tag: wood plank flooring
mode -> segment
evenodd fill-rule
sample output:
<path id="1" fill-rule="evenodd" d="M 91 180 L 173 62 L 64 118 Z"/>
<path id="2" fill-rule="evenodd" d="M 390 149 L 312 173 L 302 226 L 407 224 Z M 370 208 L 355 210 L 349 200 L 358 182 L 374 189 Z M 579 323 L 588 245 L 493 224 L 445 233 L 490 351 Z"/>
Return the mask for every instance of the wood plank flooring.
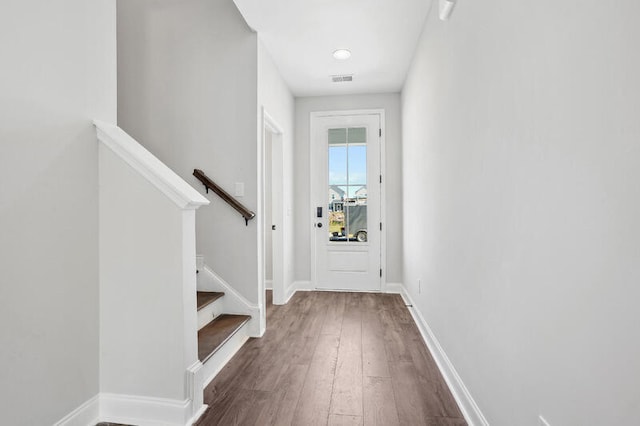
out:
<path id="1" fill-rule="evenodd" d="M 260 425 L 295 426 L 322 425 L 326 426 L 353 425 L 462 426 L 467 424 L 450 393 L 400 296 L 368 293 L 298 292 L 286 306 L 272 306 L 268 291 L 267 330 L 262 339 L 250 339 L 205 390 L 205 402 L 210 407 L 198 422 L 198 426 L 221 425 Z"/>

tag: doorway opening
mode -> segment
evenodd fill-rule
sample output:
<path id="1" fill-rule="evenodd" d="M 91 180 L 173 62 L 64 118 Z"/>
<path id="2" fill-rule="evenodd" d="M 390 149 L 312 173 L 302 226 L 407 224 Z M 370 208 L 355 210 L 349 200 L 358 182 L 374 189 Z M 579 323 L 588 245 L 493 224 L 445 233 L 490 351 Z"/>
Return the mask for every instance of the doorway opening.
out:
<path id="1" fill-rule="evenodd" d="M 265 110 L 263 110 L 262 159 L 262 216 L 260 220 L 261 230 L 259 234 L 260 238 L 261 256 L 260 280 L 261 286 L 259 295 L 261 308 L 261 324 L 266 327 L 267 291 L 272 292 L 270 299 L 276 304 L 283 304 L 285 297 L 284 268 L 284 241 L 283 236 L 284 214 L 284 205 L 283 194 L 284 188 L 283 175 L 284 163 L 283 140 L 283 132 L 280 127 Z"/>

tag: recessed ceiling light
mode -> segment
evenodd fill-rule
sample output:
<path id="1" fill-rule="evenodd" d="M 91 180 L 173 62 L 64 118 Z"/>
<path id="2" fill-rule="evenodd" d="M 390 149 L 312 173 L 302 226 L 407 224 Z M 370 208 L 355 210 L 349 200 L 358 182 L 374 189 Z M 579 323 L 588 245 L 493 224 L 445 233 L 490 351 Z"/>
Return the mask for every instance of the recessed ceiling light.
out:
<path id="1" fill-rule="evenodd" d="M 339 49 L 333 52 L 333 57 L 336 59 L 341 60 L 345 60 L 350 58 L 351 57 L 351 53 L 349 50 L 345 49 Z"/>

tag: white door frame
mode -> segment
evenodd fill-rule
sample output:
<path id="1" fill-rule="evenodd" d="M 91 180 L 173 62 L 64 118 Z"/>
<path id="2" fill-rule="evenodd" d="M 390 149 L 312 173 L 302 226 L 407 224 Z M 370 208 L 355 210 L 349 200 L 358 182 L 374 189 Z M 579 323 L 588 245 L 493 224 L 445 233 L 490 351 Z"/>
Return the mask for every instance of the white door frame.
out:
<path id="1" fill-rule="evenodd" d="M 383 225 L 380 242 L 380 263 L 382 270 L 380 292 L 386 292 L 386 232 L 387 226 L 385 226 L 386 218 L 386 198 L 385 183 L 384 179 L 386 175 L 386 130 L 385 109 L 359 109 L 357 110 L 345 110 L 313 112 L 310 113 L 310 123 L 309 144 L 314 143 L 316 126 L 315 122 L 317 118 L 323 117 L 340 116 L 365 115 L 379 115 L 381 132 L 380 143 L 380 172 L 383 177 L 383 181 L 380 187 L 380 220 Z M 309 240 L 310 246 L 311 288 L 317 288 L 316 246 L 313 229 L 310 225 L 309 230 L 310 239 Z M 311 215 L 315 214 L 316 206 L 312 197 L 310 197 L 309 211 Z M 310 175 L 309 184 L 309 194 L 311 194 L 312 188 L 312 178 Z M 314 151 L 310 146 L 310 165 L 313 160 L 312 156 Z M 313 223 L 313 219 L 309 224 Z"/>
<path id="2" fill-rule="evenodd" d="M 261 213 L 258 222 L 258 243 L 259 275 L 258 279 L 259 287 L 259 302 L 261 314 L 261 335 L 266 328 L 265 280 L 266 270 L 265 257 L 266 243 L 265 232 L 272 232 L 271 228 L 272 224 L 277 225 L 272 237 L 273 289 L 274 304 L 279 304 L 283 303 L 285 291 L 284 276 L 284 249 L 283 228 L 284 224 L 283 177 L 284 162 L 283 141 L 284 132 L 281 127 L 263 107 L 262 112 L 262 125 L 259 149 L 259 165 L 260 169 L 259 176 L 259 209 Z M 267 132 L 272 134 L 272 146 L 271 165 L 267 168 L 265 150 Z M 272 197 L 272 223 L 266 223 L 267 216 L 265 212 L 266 206 L 266 197 Z M 266 170 L 272 170 L 271 188 L 272 194 L 266 194 Z"/>

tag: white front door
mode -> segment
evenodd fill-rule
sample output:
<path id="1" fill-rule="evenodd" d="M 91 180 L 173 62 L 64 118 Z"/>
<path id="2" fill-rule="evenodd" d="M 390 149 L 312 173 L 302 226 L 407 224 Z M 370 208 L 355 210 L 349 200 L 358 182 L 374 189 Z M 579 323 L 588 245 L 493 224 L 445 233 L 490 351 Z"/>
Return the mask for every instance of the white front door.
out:
<path id="1" fill-rule="evenodd" d="M 379 291 L 381 287 L 381 232 L 380 228 L 381 186 L 380 179 L 381 115 L 372 113 L 348 115 L 314 113 L 311 117 L 311 195 L 313 220 L 312 251 L 312 273 L 316 288 L 364 291 Z"/>

